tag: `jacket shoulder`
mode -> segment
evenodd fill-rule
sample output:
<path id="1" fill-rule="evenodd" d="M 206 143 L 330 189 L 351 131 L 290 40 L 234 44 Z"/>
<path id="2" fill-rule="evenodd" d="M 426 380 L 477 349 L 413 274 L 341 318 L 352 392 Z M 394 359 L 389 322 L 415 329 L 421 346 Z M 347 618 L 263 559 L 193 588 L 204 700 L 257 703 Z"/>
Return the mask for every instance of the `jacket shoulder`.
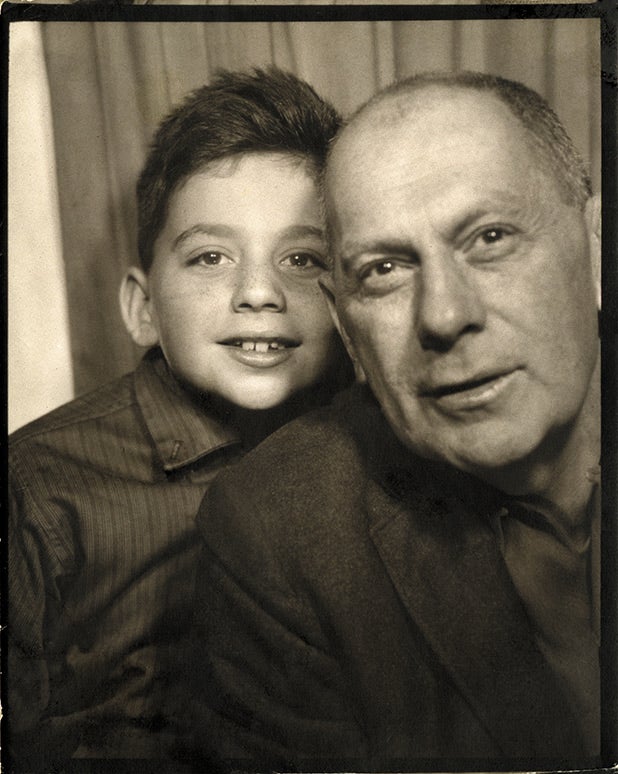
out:
<path id="1" fill-rule="evenodd" d="M 309 533 L 327 532 L 344 523 L 358 520 L 358 513 L 363 507 L 364 490 L 368 476 L 364 451 L 351 426 L 349 412 L 337 404 L 307 414 L 282 427 L 232 467 L 224 471 L 217 477 L 200 510 L 198 522 L 202 531 L 216 543 L 226 534 L 236 541 L 245 533 L 251 534 L 253 541 L 260 532 L 267 542 L 306 537 Z"/>
<path id="2" fill-rule="evenodd" d="M 232 468 L 220 476 L 221 487 L 229 482 L 242 480 L 246 493 L 258 494 L 264 490 L 264 482 L 268 482 L 269 499 L 277 488 L 286 497 L 288 492 L 294 492 L 297 499 L 301 492 L 317 492 L 317 483 L 322 490 L 331 483 L 342 483 L 342 478 L 359 472 L 362 465 L 362 450 L 346 416 L 335 405 L 313 411 L 293 421 L 276 431 Z"/>
<path id="3" fill-rule="evenodd" d="M 348 583 L 354 568 L 365 563 L 372 550 L 367 530 L 366 495 L 369 477 L 362 445 L 355 436 L 344 412 L 336 406 L 309 413 L 281 428 L 232 467 L 219 474 L 202 503 L 197 518 L 197 525 L 206 549 L 203 573 L 221 574 L 244 594 L 259 599 L 299 624 L 307 613 L 304 582 L 327 593 Z M 341 546 L 346 552 L 345 562 L 341 560 Z"/>

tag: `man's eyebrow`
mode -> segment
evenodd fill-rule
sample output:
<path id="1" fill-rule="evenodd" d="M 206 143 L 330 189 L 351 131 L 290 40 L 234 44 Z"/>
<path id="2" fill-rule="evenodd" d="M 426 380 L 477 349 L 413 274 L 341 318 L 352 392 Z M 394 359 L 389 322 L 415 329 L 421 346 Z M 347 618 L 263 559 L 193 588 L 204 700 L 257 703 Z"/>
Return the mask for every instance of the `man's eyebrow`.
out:
<path id="1" fill-rule="evenodd" d="M 471 226 L 477 221 L 488 216 L 496 215 L 497 218 L 502 214 L 497 211 L 501 209 L 505 215 L 511 217 L 520 213 L 522 209 L 521 203 L 507 196 L 502 196 L 485 202 L 481 202 L 470 211 L 465 213 L 461 218 L 454 221 L 452 225 L 446 232 L 445 236 L 448 238 L 454 238 L 459 234 L 463 232 Z"/>
<path id="2" fill-rule="evenodd" d="M 350 266 L 358 257 L 365 254 L 372 255 L 399 255 L 403 254 L 417 256 L 417 249 L 411 241 L 406 239 L 390 238 L 381 239 L 362 241 L 353 241 L 345 242 L 341 249 L 338 251 L 344 267 Z"/>
<path id="3" fill-rule="evenodd" d="M 518 198 L 507 195 L 498 195 L 494 198 L 481 201 L 470 210 L 446 226 L 442 236 L 448 239 L 454 239 L 477 221 L 487 216 L 501 217 L 497 210 L 502 207 L 507 217 L 521 216 L 524 207 Z M 386 238 L 363 241 L 355 241 L 351 240 L 344 243 L 338 252 L 343 268 L 349 267 L 360 255 L 396 255 L 418 256 L 418 247 L 410 239 L 392 238 Z"/>
<path id="4" fill-rule="evenodd" d="M 225 224 L 218 224 L 198 223 L 180 233 L 173 241 L 172 248 L 176 249 L 193 236 L 197 234 L 211 235 L 215 237 L 230 238 L 234 237 L 237 233 L 235 229 Z"/>
<path id="5" fill-rule="evenodd" d="M 465 216 L 458 220 L 456 220 L 448 230 L 446 236 L 451 239 L 467 229 L 477 221 L 487 215 L 490 210 L 490 207 L 486 207 L 481 205 L 466 213 Z"/>
<path id="6" fill-rule="evenodd" d="M 464 231 L 478 220 L 486 217 L 499 219 L 506 218 L 523 218 L 529 215 L 530 202 L 519 194 L 501 190 L 497 190 L 488 192 L 471 205 L 471 209 L 462 213 L 461 217 L 454 217 L 452 225 L 445 232 L 446 237 L 453 237 Z"/>

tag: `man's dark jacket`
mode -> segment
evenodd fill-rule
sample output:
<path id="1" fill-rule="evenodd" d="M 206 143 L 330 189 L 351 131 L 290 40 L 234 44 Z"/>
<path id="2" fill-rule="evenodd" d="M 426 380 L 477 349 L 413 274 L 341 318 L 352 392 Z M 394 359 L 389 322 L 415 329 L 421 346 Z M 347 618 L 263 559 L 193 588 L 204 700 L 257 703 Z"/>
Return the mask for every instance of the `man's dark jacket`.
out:
<path id="1" fill-rule="evenodd" d="M 196 664 L 191 677 L 195 698 L 189 709 L 203 757 L 213 755 L 259 771 L 271 766 L 287 770 L 370 770 L 464 767 L 489 769 L 490 761 L 530 768 L 584 766 L 577 726 L 550 668 L 535 644 L 533 631 L 505 567 L 491 519 L 501 508 L 498 493 L 465 475 L 415 457 L 394 438 L 372 397 L 356 388 L 329 407 L 287 425 L 219 479 L 204 502 L 198 521 L 205 545 L 197 589 Z"/>

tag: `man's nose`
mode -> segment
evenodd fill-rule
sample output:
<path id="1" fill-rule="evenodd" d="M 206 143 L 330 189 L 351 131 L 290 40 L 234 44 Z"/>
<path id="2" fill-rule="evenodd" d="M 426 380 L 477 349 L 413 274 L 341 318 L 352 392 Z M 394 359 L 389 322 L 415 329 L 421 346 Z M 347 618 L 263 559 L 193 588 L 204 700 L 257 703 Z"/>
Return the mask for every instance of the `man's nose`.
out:
<path id="1" fill-rule="evenodd" d="M 285 297 L 281 283 L 281 279 L 275 266 L 254 262 L 248 262 L 239 268 L 236 277 L 236 282 L 232 299 L 233 310 L 239 312 L 250 311 L 267 311 L 280 312 L 285 310 Z"/>
<path id="2" fill-rule="evenodd" d="M 420 289 L 417 308 L 417 333 L 423 349 L 449 350 L 462 335 L 483 330 L 486 318 L 486 309 L 473 276 L 474 269 L 464 263 L 459 263 L 451 252 L 429 258 L 422 266 Z"/>

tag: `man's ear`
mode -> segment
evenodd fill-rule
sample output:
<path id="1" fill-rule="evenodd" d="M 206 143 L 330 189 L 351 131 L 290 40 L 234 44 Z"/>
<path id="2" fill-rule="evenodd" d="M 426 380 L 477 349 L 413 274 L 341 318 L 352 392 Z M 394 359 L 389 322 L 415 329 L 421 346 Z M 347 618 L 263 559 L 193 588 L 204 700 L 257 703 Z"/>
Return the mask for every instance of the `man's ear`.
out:
<path id="1" fill-rule="evenodd" d="M 601 310 L 601 199 L 599 194 L 593 196 L 587 201 L 584 214 L 588 233 L 589 245 L 591 268 L 593 272 L 593 277 L 597 291 L 597 308 Z"/>
<path id="2" fill-rule="evenodd" d="M 357 383 L 366 383 L 367 380 L 364 371 L 357 358 L 355 352 L 353 345 L 348 335 L 339 318 L 336 305 L 332 273 L 329 272 L 322 275 L 319 279 L 319 283 L 327 302 L 330 314 L 333 322 L 344 344 L 353 365 Z"/>
<path id="3" fill-rule="evenodd" d="M 120 304 L 123 320 L 126 328 L 135 344 L 139 346 L 148 348 L 157 345 L 159 338 L 153 319 L 150 300 L 148 277 L 140 267 L 129 267 L 120 287 Z"/>

